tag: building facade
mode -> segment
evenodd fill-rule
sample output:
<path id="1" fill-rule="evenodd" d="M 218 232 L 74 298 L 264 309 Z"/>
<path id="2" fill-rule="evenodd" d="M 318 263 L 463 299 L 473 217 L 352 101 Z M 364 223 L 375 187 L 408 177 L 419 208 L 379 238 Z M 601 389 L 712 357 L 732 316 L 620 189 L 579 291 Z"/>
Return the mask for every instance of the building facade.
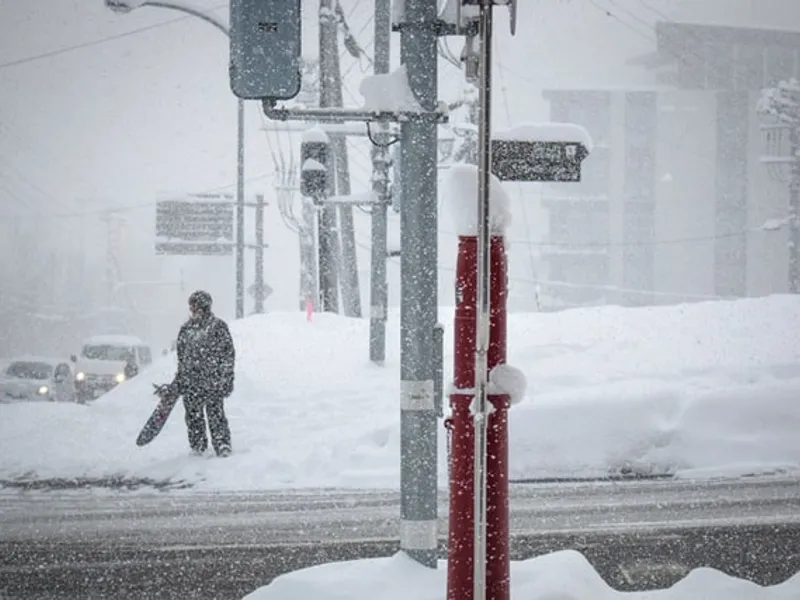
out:
<path id="1" fill-rule="evenodd" d="M 549 232 L 540 256 L 542 279 L 558 282 L 546 291 L 555 307 L 607 303 L 634 305 L 762 295 L 787 291 L 787 231 L 762 227 L 765 223 L 785 217 L 788 195 L 785 183 L 760 162 L 765 151 L 762 130 L 763 118 L 755 112 L 760 89 L 800 74 L 800 34 L 668 23 L 657 26 L 659 50 L 634 62 L 653 70 L 658 84 L 651 89 L 569 89 L 545 91 L 552 121 L 574 122 L 587 128 L 595 143 L 593 154 L 585 161 L 581 184 L 548 185 L 543 203 L 548 212 Z"/>

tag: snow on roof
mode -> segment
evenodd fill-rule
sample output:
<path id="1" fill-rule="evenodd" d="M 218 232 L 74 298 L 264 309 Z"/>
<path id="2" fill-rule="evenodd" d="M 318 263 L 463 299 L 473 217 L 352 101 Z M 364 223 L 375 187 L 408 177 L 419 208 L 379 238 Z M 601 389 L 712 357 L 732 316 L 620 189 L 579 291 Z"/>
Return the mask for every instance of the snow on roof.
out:
<path id="1" fill-rule="evenodd" d="M 444 202 L 452 216 L 456 231 L 461 236 L 477 236 L 478 208 L 478 168 L 473 165 L 459 163 L 452 165 L 448 171 L 448 177 L 443 186 Z M 491 175 L 490 196 L 490 222 L 492 235 L 504 235 L 506 228 L 511 224 L 510 200 L 501 182 L 496 176 Z"/>
<path id="2" fill-rule="evenodd" d="M 396 112 L 401 111 L 418 111 L 422 110 L 408 83 L 407 68 L 403 65 L 391 73 L 373 75 L 364 78 L 360 84 L 359 91 L 365 99 L 364 108 L 368 110 Z"/>
<path id="3" fill-rule="evenodd" d="M 323 143 L 329 143 L 330 141 L 329 137 L 326 132 L 322 130 L 319 126 L 316 126 L 305 130 L 302 135 L 302 142 Z"/>
<path id="4" fill-rule="evenodd" d="M 104 345 L 129 346 L 146 345 L 141 338 L 136 336 L 120 334 L 106 334 L 104 335 L 98 335 L 90 337 L 83 341 L 84 345 Z"/>
<path id="5" fill-rule="evenodd" d="M 31 362 L 44 363 L 53 366 L 57 364 L 69 362 L 64 358 L 57 358 L 33 355 L 24 355 L 8 360 L 6 360 L 4 364 L 12 364 L 18 362 Z"/>
<path id="6" fill-rule="evenodd" d="M 543 122 L 522 124 L 506 130 L 493 132 L 493 139 L 502 140 L 534 141 L 549 142 L 565 142 L 582 143 L 590 153 L 593 145 L 591 137 L 585 128 L 574 123 L 558 122 Z"/>

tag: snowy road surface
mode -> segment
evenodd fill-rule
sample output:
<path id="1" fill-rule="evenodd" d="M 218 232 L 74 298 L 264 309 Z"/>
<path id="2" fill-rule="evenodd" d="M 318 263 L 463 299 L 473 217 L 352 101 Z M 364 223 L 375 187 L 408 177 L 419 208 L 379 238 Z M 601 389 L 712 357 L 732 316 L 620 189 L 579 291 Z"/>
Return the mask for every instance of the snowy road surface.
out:
<path id="1" fill-rule="evenodd" d="M 112 536 L 120 542 L 146 541 L 161 544 L 194 544 L 208 542 L 210 529 L 215 531 L 213 542 L 227 544 L 273 544 L 338 540 L 394 540 L 398 537 L 399 494 L 382 491 L 335 491 L 313 492 L 305 490 L 292 493 L 127 493 L 114 494 L 83 492 L 24 493 L 7 491 L 0 495 L 2 538 L 20 540 L 51 539 L 91 541 Z M 779 523 L 800 522 L 800 480 L 792 477 L 761 478 L 696 482 L 668 480 L 663 481 L 511 486 L 511 527 L 514 534 L 541 533 L 638 531 L 680 526 Z M 447 496 L 440 494 L 440 537 L 446 533 Z"/>
<path id="2" fill-rule="evenodd" d="M 115 597 L 191 597 L 239 598 L 281 573 L 321 562 L 391 554 L 397 549 L 398 501 L 396 493 L 339 491 L 242 494 L 170 493 L 25 493 L 6 490 L 0 493 L 0 552 L 5 560 L 0 569 L 0 596 L 105 597 L 113 588 Z M 580 549 L 608 581 L 621 588 L 659 587 L 674 582 L 691 568 L 706 565 L 766 584 L 780 581 L 800 570 L 800 480 L 776 477 L 747 480 L 694 483 L 672 481 L 514 486 L 511 503 L 512 551 L 517 559 L 565 548 Z M 447 525 L 443 518 L 440 528 L 443 540 Z M 439 513 L 446 516 L 445 497 Z"/>

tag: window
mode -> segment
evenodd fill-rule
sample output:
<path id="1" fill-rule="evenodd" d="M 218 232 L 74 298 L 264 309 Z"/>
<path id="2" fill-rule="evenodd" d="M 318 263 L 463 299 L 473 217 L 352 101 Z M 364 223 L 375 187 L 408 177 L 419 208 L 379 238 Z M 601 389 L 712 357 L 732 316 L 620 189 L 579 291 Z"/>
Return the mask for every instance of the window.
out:
<path id="1" fill-rule="evenodd" d="M 575 91 L 553 92 L 551 96 L 551 120 L 558 122 L 569 122 L 577 124 L 587 129 L 591 135 L 595 145 L 607 145 L 610 132 L 610 107 L 611 97 L 609 92 L 595 91 Z"/>
<path id="2" fill-rule="evenodd" d="M 131 349 L 127 347 L 107 345 L 85 345 L 81 354 L 86 358 L 92 360 L 125 361 L 129 360 L 133 353 Z"/>
<path id="3" fill-rule="evenodd" d="M 764 47 L 760 45 L 748 45 L 737 45 L 735 48 L 735 74 L 734 89 L 739 90 L 760 90 L 764 85 Z"/>
<path id="4" fill-rule="evenodd" d="M 734 72 L 734 56 L 733 47 L 725 43 L 720 43 L 710 42 L 704 45 L 705 65 L 707 77 L 707 89 L 723 90 L 732 88 Z"/>
<path id="5" fill-rule="evenodd" d="M 573 202 L 565 201 L 558 201 L 550 210 L 550 240 L 553 244 L 596 245 L 609 244 L 609 220 L 608 203 L 604 202 L 578 201 Z"/>
<path id="6" fill-rule="evenodd" d="M 13 363 L 6 369 L 6 374 L 11 377 L 23 379 L 41 380 L 45 380 L 49 379 L 53 370 L 52 365 L 41 362 L 35 362 L 22 361 Z"/>
<path id="7" fill-rule="evenodd" d="M 626 160 L 624 188 L 624 194 L 627 201 L 650 202 L 654 200 L 655 166 L 655 158 L 653 150 L 637 149 L 629 148 L 626 154 Z"/>

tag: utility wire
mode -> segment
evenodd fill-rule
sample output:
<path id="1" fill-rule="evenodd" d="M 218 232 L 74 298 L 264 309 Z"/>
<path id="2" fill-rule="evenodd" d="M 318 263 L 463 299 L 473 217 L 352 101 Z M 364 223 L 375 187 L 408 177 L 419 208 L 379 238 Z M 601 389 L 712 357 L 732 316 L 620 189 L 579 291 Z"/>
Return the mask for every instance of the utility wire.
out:
<path id="1" fill-rule="evenodd" d="M 193 18 L 192 16 L 186 15 L 165 21 L 131 30 L 118 34 L 82 43 L 64 47 L 50 51 L 18 59 L 0 63 L 0 70 L 2 70 L 52 57 L 86 48 L 95 46 L 170 25 Z M 223 6 L 219 6 L 207 10 L 215 10 Z"/>

